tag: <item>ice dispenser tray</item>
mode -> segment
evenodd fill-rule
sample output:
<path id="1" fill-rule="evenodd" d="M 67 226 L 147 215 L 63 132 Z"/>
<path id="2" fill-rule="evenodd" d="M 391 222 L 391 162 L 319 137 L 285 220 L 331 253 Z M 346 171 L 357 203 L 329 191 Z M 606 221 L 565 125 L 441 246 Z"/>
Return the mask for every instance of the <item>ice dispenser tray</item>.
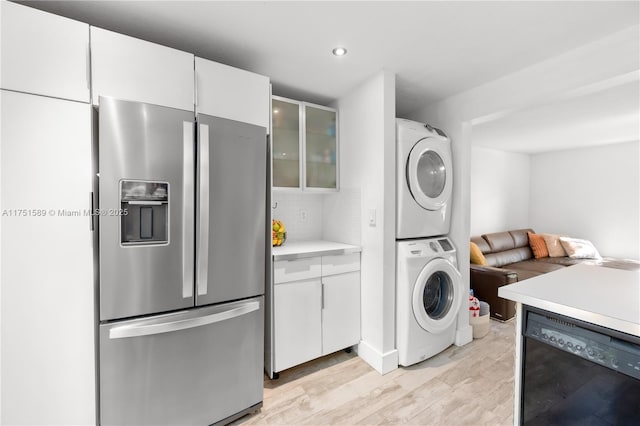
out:
<path id="1" fill-rule="evenodd" d="M 169 215 L 168 208 L 169 184 L 165 182 L 130 180 L 121 180 L 120 195 L 121 208 L 124 213 L 121 217 L 121 244 L 127 245 L 168 244 L 168 219 Z"/>

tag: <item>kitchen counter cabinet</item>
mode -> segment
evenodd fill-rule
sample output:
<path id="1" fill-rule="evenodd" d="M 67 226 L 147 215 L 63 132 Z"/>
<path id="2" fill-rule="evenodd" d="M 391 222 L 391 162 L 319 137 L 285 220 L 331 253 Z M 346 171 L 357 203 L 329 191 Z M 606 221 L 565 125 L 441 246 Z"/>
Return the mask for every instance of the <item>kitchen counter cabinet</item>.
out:
<path id="1" fill-rule="evenodd" d="M 555 314 L 585 322 L 607 330 L 611 330 L 640 338 L 640 272 L 623 270 L 591 265 L 579 264 L 520 282 L 501 287 L 498 292 L 499 296 L 516 302 L 515 377 L 514 424 L 518 424 L 522 411 L 524 359 L 524 347 L 525 305 Z"/>
<path id="2" fill-rule="evenodd" d="M 1 88 L 10 90 L 89 103 L 90 99 L 89 80 L 89 24 L 80 22 L 3 0 L 0 4 L 2 13 L 1 24 L 2 37 L 1 54 Z"/>
<path id="3" fill-rule="evenodd" d="M 358 343 L 360 339 L 360 252 L 335 255 L 324 255 L 321 259 L 322 283 L 322 355 L 329 354 Z"/>
<path id="4" fill-rule="evenodd" d="M 322 352 L 321 303 L 322 281 L 318 278 L 314 279 L 275 284 L 274 289 L 275 294 L 274 317 L 276 334 L 275 345 L 275 352 L 277 356 L 275 360 L 275 371 L 281 371 L 296 365 L 321 356 Z"/>
<path id="5" fill-rule="evenodd" d="M 257 125 L 265 128 L 269 133 L 270 121 L 270 85 L 269 78 L 264 76 L 201 58 L 195 57 L 196 96 L 196 112 L 217 117 L 234 120 Z"/>
<path id="6" fill-rule="evenodd" d="M 323 276 L 322 281 L 323 288 L 322 301 L 322 355 L 329 354 L 358 343 L 360 339 L 360 271 L 352 272 L 329 276 Z"/>
<path id="7" fill-rule="evenodd" d="M 91 27 L 92 100 L 94 105 L 98 104 L 100 96 L 114 97 L 118 99 L 148 103 L 190 111 L 194 111 L 194 55 L 164 46 L 94 27 Z"/>
<path id="8" fill-rule="evenodd" d="M 625 333 L 640 337 L 640 272 L 623 270 L 591 265 L 579 264 L 520 282 L 501 287 L 498 296 L 521 303 Z"/>
<path id="9" fill-rule="evenodd" d="M 270 377 L 277 378 L 278 372 L 313 359 L 358 344 L 360 336 L 360 247 L 321 241 L 315 242 L 299 243 L 297 253 L 294 244 L 286 249 L 274 247 L 273 280 L 273 328 L 271 332 L 273 341 L 272 358 L 265 363 Z"/>

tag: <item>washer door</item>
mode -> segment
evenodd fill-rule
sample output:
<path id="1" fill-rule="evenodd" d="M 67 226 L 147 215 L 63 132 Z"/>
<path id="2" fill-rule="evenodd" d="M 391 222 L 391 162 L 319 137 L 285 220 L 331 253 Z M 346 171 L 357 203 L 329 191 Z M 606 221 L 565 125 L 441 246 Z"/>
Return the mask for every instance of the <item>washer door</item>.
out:
<path id="1" fill-rule="evenodd" d="M 419 275 L 414 286 L 413 295 L 413 311 L 415 319 L 422 328 L 431 333 L 440 333 L 452 325 L 456 318 L 462 301 L 462 290 L 461 275 L 451 262 L 440 257 L 427 263 Z"/>
<path id="2" fill-rule="evenodd" d="M 415 201 L 423 208 L 429 210 L 438 210 L 450 199 L 452 184 L 452 178 L 451 159 L 449 153 L 445 153 L 434 144 L 431 138 L 425 138 L 418 141 L 412 149 L 408 157 L 406 169 L 408 187 Z"/>

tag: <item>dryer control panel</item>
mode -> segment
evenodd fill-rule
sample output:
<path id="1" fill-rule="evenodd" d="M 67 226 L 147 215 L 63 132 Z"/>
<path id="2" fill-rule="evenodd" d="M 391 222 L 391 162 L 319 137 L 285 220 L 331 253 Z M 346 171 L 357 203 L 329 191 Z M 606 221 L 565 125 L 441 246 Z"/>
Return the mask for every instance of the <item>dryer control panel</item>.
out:
<path id="1" fill-rule="evenodd" d="M 438 242 L 439 243 L 441 248 L 445 251 L 449 251 L 453 250 L 453 247 L 451 243 L 448 239 L 444 238 L 446 239 L 439 239 Z"/>
<path id="2" fill-rule="evenodd" d="M 451 242 L 448 238 L 435 238 L 433 239 L 427 239 L 404 242 L 408 250 L 407 251 L 410 256 L 421 257 L 433 256 L 435 254 L 453 253 L 455 250 Z"/>

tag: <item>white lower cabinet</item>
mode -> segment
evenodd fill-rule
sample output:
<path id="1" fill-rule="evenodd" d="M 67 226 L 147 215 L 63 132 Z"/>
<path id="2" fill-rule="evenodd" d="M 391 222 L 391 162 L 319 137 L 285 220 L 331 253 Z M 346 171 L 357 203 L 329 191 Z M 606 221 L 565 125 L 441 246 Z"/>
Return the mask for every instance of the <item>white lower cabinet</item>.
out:
<path id="1" fill-rule="evenodd" d="M 321 314 L 321 279 L 313 279 L 302 281 L 276 284 L 274 288 L 275 295 L 274 304 L 274 317 L 276 334 L 275 345 L 276 358 L 275 367 L 276 371 L 280 371 L 321 356 L 322 350 L 321 345 L 322 341 Z"/>
<path id="2" fill-rule="evenodd" d="M 323 290 L 322 331 L 322 355 L 331 353 L 358 343 L 360 339 L 360 271 L 335 275 L 322 278 Z"/>
<path id="3" fill-rule="evenodd" d="M 320 256 L 291 260 L 274 261 L 274 371 L 278 372 L 313 359 L 357 344 L 360 339 L 360 253 L 351 253 L 342 255 Z"/>

